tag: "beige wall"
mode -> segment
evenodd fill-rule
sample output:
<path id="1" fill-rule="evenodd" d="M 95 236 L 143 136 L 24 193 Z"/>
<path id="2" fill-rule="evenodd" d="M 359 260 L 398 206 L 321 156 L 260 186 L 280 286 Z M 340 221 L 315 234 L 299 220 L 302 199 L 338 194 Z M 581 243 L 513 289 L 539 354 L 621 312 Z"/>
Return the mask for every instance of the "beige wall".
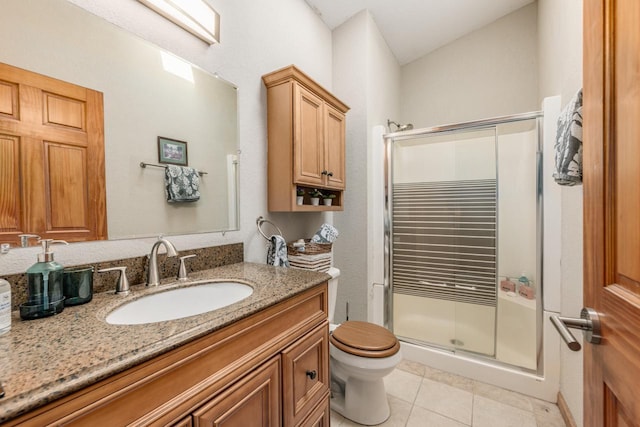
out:
<path id="1" fill-rule="evenodd" d="M 382 37 L 374 21 L 368 11 L 362 11 L 333 31 L 333 83 L 334 93 L 351 107 L 347 121 L 347 146 L 346 151 L 347 173 L 347 189 L 345 193 L 345 211 L 334 215 L 334 223 L 340 232 L 340 236 L 334 247 L 335 264 L 341 271 L 335 317 L 336 321 L 340 322 L 346 319 L 345 306 L 349 302 L 349 317 L 353 320 L 367 320 L 367 261 L 373 248 L 369 243 L 367 188 L 372 170 L 369 163 L 368 150 L 376 148 L 371 146 L 371 132 L 375 125 L 386 124 L 386 118 L 396 117 L 398 113 L 398 100 L 400 67 Z"/>
<path id="2" fill-rule="evenodd" d="M 365 273 L 368 259 L 374 259 L 372 252 L 377 249 L 369 241 L 375 229 L 367 212 L 367 181 L 371 182 L 373 169 L 367 159 L 367 149 L 372 150 L 371 131 L 374 125 L 386 125 L 387 119 L 403 122 L 412 122 L 416 127 L 540 109 L 538 104 L 536 7 L 533 3 L 412 63 L 400 68 L 382 38 L 370 14 L 366 11 L 361 12 L 333 31 L 333 89 L 335 94 L 350 105 L 347 124 L 347 161 L 348 183 L 345 200 L 346 212 L 334 214 L 334 223 L 341 233 L 335 247 L 336 266 L 342 270 L 335 320 L 342 321 L 345 316 L 345 303 L 349 301 L 350 319 L 367 319 L 367 285 L 373 283 L 371 275 L 367 280 Z"/>
<path id="3" fill-rule="evenodd" d="M 236 89 L 196 67 L 189 68 L 194 77 L 191 82 L 163 70 L 160 53 L 166 53 L 155 46 L 63 0 L 44 2 L 37 8 L 21 0 L 5 0 L 0 18 L 0 35 L 4 40 L 22 31 L 30 37 L 19 37 L 0 51 L 0 61 L 9 64 L 104 92 L 105 158 L 108 232 L 111 239 L 156 236 L 161 233 L 169 235 L 201 231 L 216 231 L 228 229 L 229 220 L 227 208 L 227 155 L 236 155 L 237 123 Z M 201 198 L 197 203 L 169 204 L 165 200 L 162 169 L 142 169 L 139 162 L 158 163 L 157 139 L 159 135 L 187 142 L 189 166 L 208 172 L 200 183 Z M 81 33 L 93 43 L 77 43 L 77 33 Z M 96 43 L 103 49 L 96 52 Z"/>
<path id="4" fill-rule="evenodd" d="M 538 0 L 539 66 L 539 99 L 554 95 L 561 95 L 561 106 L 566 105 L 582 85 L 582 0 Z M 583 303 L 582 288 L 582 185 L 573 187 L 562 187 L 561 194 L 562 213 L 561 218 L 562 241 L 561 256 L 561 315 L 573 317 L 578 316 Z M 561 351 L 561 373 L 560 390 L 567 403 L 578 426 L 583 425 L 583 352 L 573 352 L 563 345 Z"/>
<path id="5" fill-rule="evenodd" d="M 561 94 L 563 107 L 582 85 L 582 2 L 578 0 L 538 0 L 537 2 L 501 19 L 490 25 L 466 36 L 402 68 L 402 87 L 401 120 L 421 127 L 539 109 L 543 98 Z M 582 305 L 582 186 L 562 187 L 562 237 L 561 310 L 563 315 L 576 316 Z M 582 353 L 574 353 L 563 347 L 561 355 L 561 390 L 578 425 L 582 425 Z"/>
<path id="6" fill-rule="evenodd" d="M 244 241 L 246 260 L 264 262 L 266 252 L 264 239 L 256 233 L 255 218 L 266 213 L 266 93 L 259 76 L 293 62 L 353 108 L 348 114 L 347 191 L 345 212 L 335 214 L 335 223 L 342 233 L 336 246 L 337 266 L 343 269 L 336 320 L 344 320 L 344 302 L 353 301 L 351 318 L 365 319 L 367 292 L 365 277 L 367 245 L 366 202 L 367 151 L 371 126 L 386 123 L 386 118 L 415 123 L 416 127 L 539 109 L 541 98 L 562 93 L 564 105 L 581 85 L 581 26 L 582 4 L 580 0 L 540 0 L 450 44 L 400 70 L 368 13 L 357 16 L 332 33 L 302 0 L 273 0 L 269 2 L 209 0 L 222 17 L 222 44 L 209 47 L 134 1 L 124 0 L 97 2 L 90 0 L 69 0 L 75 3 L 233 82 L 239 86 L 239 117 L 241 213 L 240 231 L 180 236 L 173 239 L 179 249 Z M 567 315 L 576 315 L 582 303 L 581 226 L 582 188 L 563 188 L 563 277 L 562 312 Z M 150 240 L 140 239 L 71 245 L 56 251 L 56 260 L 68 265 L 142 255 L 150 250 Z M 582 425 L 582 354 L 563 350 L 561 390 L 577 421 Z M 289 240 L 313 230 L 324 217 L 316 214 L 274 214 Z M 37 249 L 12 252 L 0 258 L 0 274 L 21 272 L 34 262 Z M 39 0 L 29 0 L 37 7 Z"/>
<path id="7" fill-rule="evenodd" d="M 261 80 L 262 75 L 293 63 L 330 90 L 332 83 L 332 32 L 305 2 L 300 0 L 272 0 L 268 2 L 258 2 L 251 0 L 208 0 L 221 15 L 221 44 L 209 46 L 139 3 L 131 0 L 114 0 L 97 2 L 93 0 L 68 0 L 73 3 L 130 31 L 195 64 L 212 73 L 216 72 L 223 78 L 238 85 L 240 169 L 240 230 L 234 232 L 193 234 L 171 237 L 178 250 L 239 242 L 244 242 L 246 260 L 264 263 L 266 258 L 266 242 L 257 232 L 255 220 L 260 215 L 268 216 L 266 197 L 267 142 L 266 121 L 266 91 Z M 56 260 L 65 265 L 73 265 L 138 256 L 148 253 L 154 239 L 129 239 L 123 240 L 72 244 L 56 250 Z M 322 219 L 320 214 L 282 214 L 276 218 L 287 239 L 311 236 Z M 24 272 L 36 260 L 37 248 L 16 250 L 0 257 L 0 275 Z M 67 59 L 53 51 L 46 53 L 50 59 L 63 62 Z M 49 0 L 28 0 L 29 6 L 36 8 Z M 92 42 L 79 35 L 73 40 L 82 44 Z M 29 38 L 27 33 L 20 37 Z"/>
<path id="8" fill-rule="evenodd" d="M 533 4 L 517 11 L 426 56 L 402 68 L 401 120 L 419 127 L 455 122 L 539 109 L 543 98 L 561 94 L 563 107 L 582 85 L 582 0 L 539 0 Z M 561 310 L 563 315 L 576 316 L 582 306 L 582 186 L 562 187 Z M 561 352 L 561 391 L 578 425 L 583 425 L 582 364 L 583 354 L 569 351 L 564 345 Z"/>
<path id="9" fill-rule="evenodd" d="M 417 128 L 539 110 L 538 91 L 536 3 L 532 3 L 417 60 L 402 67 L 401 100 L 401 121 L 413 123 Z"/>
<path id="10" fill-rule="evenodd" d="M 240 170 L 240 232 L 209 236 L 207 240 L 211 244 L 232 240 L 245 242 L 245 256 L 248 261 L 264 262 L 266 255 L 265 240 L 257 233 L 255 221 L 259 215 L 268 216 L 266 197 L 266 146 L 266 91 L 261 80 L 262 75 L 293 63 L 322 85 L 331 90 L 332 78 L 332 33 L 307 4 L 299 0 L 277 0 L 268 2 L 207 0 L 221 14 L 221 43 L 210 47 L 135 1 L 125 0 L 112 0 L 108 2 L 96 2 L 92 0 L 70 0 L 83 7 L 169 50 L 211 72 L 215 72 L 238 86 Z M 302 215 L 284 214 L 276 218 L 287 240 L 311 236 L 321 215 L 317 214 Z M 199 236 L 190 235 L 184 239 L 191 242 Z"/>
<path id="11" fill-rule="evenodd" d="M 345 212 L 334 214 L 334 223 L 342 234 L 334 247 L 336 266 L 342 270 L 335 321 L 342 321 L 345 317 L 345 306 L 348 301 L 351 319 L 367 319 L 367 304 L 368 286 L 375 281 L 373 273 L 366 277 L 367 259 L 374 259 L 375 246 L 370 241 L 376 229 L 367 210 L 367 187 L 373 180 L 371 173 L 375 172 L 368 159 L 367 150 L 375 150 L 371 136 L 372 127 L 385 124 L 387 119 L 404 122 L 412 122 L 416 127 L 534 110 L 538 109 L 537 96 L 537 63 L 536 8 L 532 5 L 519 10 L 412 63 L 400 68 L 381 36 L 371 15 L 366 11 L 361 12 L 333 31 L 333 92 L 351 106 L 347 122 L 347 165 L 348 183 L 345 198 Z M 458 76 L 452 81 L 437 80 L 452 75 Z M 495 102 L 487 105 L 487 98 Z M 489 92 L 482 92 L 488 87 L 492 87 Z"/>

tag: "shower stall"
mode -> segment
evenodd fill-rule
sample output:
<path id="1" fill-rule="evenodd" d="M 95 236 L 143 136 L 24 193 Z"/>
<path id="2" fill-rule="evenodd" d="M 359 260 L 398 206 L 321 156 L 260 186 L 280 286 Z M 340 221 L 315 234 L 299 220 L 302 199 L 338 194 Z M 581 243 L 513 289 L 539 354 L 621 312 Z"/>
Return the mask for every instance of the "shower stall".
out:
<path id="1" fill-rule="evenodd" d="M 387 324 L 402 342 L 450 353 L 534 375 L 542 373 L 543 286 L 542 279 L 542 112 L 534 112 L 492 119 L 386 134 L 385 139 L 386 160 L 385 171 L 385 286 L 387 290 Z"/>

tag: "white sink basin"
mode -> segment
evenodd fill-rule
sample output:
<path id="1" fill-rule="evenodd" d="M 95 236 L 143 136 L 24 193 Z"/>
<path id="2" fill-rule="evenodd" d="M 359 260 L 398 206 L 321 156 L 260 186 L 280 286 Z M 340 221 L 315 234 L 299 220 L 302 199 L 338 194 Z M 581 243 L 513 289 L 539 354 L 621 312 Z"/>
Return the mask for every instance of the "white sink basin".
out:
<path id="1" fill-rule="evenodd" d="M 249 297 L 253 292 L 253 288 L 245 284 L 236 282 L 211 282 L 198 285 L 170 290 L 145 296 L 117 308 L 107 315 L 106 322 L 110 324 L 123 325 L 130 325 L 152 323 L 183 318 L 208 312 L 224 307 Z"/>

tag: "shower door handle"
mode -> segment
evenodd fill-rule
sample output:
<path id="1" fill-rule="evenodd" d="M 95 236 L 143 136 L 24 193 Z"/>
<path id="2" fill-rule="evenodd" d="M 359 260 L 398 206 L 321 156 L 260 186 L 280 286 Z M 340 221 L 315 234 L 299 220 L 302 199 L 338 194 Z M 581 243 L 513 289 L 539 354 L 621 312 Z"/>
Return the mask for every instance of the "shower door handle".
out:
<path id="1" fill-rule="evenodd" d="M 598 313 L 593 308 L 582 308 L 580 318 L 570 318 L 553 315 L 549 319 L 559 333 L 562 338 L 572 351 L 578 351 L 582 348 L 568 328 L 581 329 L 584 337 L 590 344 L 599 344 L 601 341 L 601 325 Z"/>

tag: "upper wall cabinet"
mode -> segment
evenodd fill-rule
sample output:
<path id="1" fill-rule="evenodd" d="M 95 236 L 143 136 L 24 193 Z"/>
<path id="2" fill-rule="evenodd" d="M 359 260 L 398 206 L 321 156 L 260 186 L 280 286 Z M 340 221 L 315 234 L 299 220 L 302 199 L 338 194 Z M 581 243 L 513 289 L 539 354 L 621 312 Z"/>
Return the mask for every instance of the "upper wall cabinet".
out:
<path id="1" fill-rule="evenodd" d="M 345 114 L 350 108 L 298 69 L 293 65 L 262 76 L 267 89 L 268 117 L 268 211 L 306 211 L 343 210 L 343 200 L 342 193 L 345 188 Z M 318 188 L 323 194 L 334 196 L 331 207 L 321 204 L 317 206 L 311 205 L 309 191 Z M 296 204 L 296 189 L 305 189 L 304 203 Z"/>

